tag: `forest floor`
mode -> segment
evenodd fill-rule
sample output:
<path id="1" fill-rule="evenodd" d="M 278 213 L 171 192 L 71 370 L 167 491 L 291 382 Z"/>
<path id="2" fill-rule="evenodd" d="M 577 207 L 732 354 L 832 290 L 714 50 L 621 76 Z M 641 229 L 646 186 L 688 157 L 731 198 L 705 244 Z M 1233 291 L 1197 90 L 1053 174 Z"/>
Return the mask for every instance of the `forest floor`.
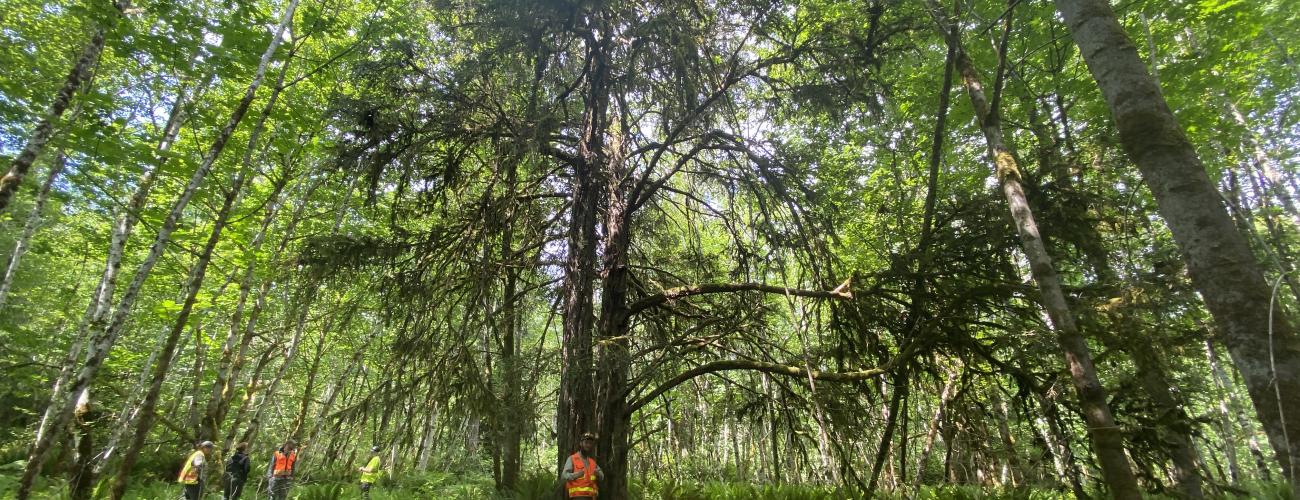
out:
<path id="1" fill-rule="evenodd" d="M 409 475 L 401 480 L 385 480 L 371 491 L 371 500 L 401 500 L 424 499 L 455 500 L 527 500 L 551 498 L 555 486 L 550 476 L 538 475 L 525 478 L 515 492 L 504 494 L 494 491 L 491 477 L 455 475 L 443 472 Z M 681 482 L 670 480 L 633 480 L 629 497 L 634 500 L 835 500 L 862 498 L 858 493 L 825 485 L 793 484 L 778 485 L 714 482 Z M 1005 488 L 943 485 L 939 486 L 924 486 L 916 497 L 899 492 L 883 491 L 874 498 L 929 500 L 949 499 L 962 500 L 1053 500 L 1074 498 L 1068 491 L 1029 487 Z M 290 498 L 297 500 L 348 500 L 361 498 L 358 484 L 339 481 L 308 481 L 294 486 Z M 1209 497 L 1219 499 L 1294 500 L 1285 485 L 1267 483 L 1249 486 L 1236 492 L 1222 492 Z M 163 481 L 148 480 L 143 484 L 128 491 L 127 498 L 133 500 L 173 500 L 181 497 L 181 486 Z M 66 482 L 43 479 L 32 498 L 44 500 L 63 500 L 69 498 Z M 11 498 L 17 478 L 8 473 L 0 473 L 0 498 Z M 265 498 L 264 484 L 256 480 L 249 483 L 243 498 L 256 499 Z M 206 498 L 220 498 L 220 491 L 209 489 Z M 1150 499 L 1177 498 L 1171 495 L 1148 495 Z M 1106 498 L 1094 491 L 1094 498 Z"/>

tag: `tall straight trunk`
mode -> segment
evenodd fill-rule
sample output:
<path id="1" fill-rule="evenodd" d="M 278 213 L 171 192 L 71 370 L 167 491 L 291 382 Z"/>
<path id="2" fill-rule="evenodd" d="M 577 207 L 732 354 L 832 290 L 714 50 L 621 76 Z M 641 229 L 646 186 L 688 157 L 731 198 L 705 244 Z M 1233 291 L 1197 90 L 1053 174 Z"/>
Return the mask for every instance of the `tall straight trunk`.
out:
<path id="1" fill-rule="evenodd" d="M 1003 446 L 1006 459 L 1006 466 L 1009 472 L 1003 480 L 1009 480 L 1013 487 L 1023 484 L 1023 475 L 1014 437 L 1011 433 L 1009 425 L 1009 414 L 1006 401 L 998 393 L 998 388 L 994 387 L 993 392 L 995 401 L 993 401 L 999 436 Z"/>
<path id="2" fill-rule="evenodd" d="M 40 223 L 44 209 L 55 181 L 62 172 L 66 165 L 67 159 L 63 153 L 59 153 L 52 164 L 38 193 L 36 201 L 24 224 L 24 228 L 9 259 L 0 287 L 0 309 L 3 309 L 8 297 L 21 260 L 29 248 L 31 240 Z"/>
<path id="3" fill-rule="evenodd" d="M 222 441 L 223 449 L 230 449 L 234 446 L 238 431 L 248 410 L 253 404 L 260 386 L 259 382 L 263 372 L 278 349 L 278 346 L 273 346 L 259 356 L 255 363 L 243 390 L 240 405 L 235 412 L 230 426 L 226 432 Z"/>
<path id="4" fill-rule="evenodd" d="M 282 362 L 275 375 L 266 388 L 266 394 L 261 402 L 254 411 L 248 427 L 241 438 L 242 442 L 252 442 L 260 430 L 264 413 L 267 407 L 267 399 L 274 397 L 276 390 L 295 360 L 311 307 L 315 297 L 320 288 L 318 284 L 314 283 L 302 291 L 299 298 L 299 308 L 292 338 L 284 353 Z"/>
<path id="5" fill-rule="evenodd" d="M 316 345 L 314 355 L 307 376 L 307 380 L 302 393 L 297 414 L 290 428 L 290 437 L 295 440 L 300 440 L 302 427 L 305 423 L 315 391 L 316 378 L 322 361 L 324 348 L 328 334 L 332 329 L 328 326 L 322 328 Z M 341 330 L 346 330 L 346 324 Z"/>
<path id="6" fill-rule="evenodd" d="M 1106 483 L 1116 499 L 1140 499 L 1141 495 L 1123 448 L 1123 437 L 1108 408 L 1106 392 L 1099 380 L 1088 344 L 1076 325 L 1074 317 L 1068 306 L 1057 272 L 1039 234 L 1038 228 L 1020 182 L 1021 178 L 1020 168 L 1004 141 L 996 106 L 997 88 L 993 104 L 985 95 L 984 87 L 972 61 L 962 48 L 955 28 L 941 26 L 948 43 L 958 48 L 957 67 L 975 112 L 977 122 L 986 140 L 989 153 L 1019 237 L 1032 274 L 1041 294 L 1041 301 L 1055 331 L 1089 430 L 1089 434 Z"/>
<path id="7" fill-rule="evenodd" d="M 102 448 L 103 450 L 97 458 L 94 471 L 98 475 L 104 467 L 116 454 L 118 445 L 123 435 L 129 431 L 132 423 L 136 421 L 151 377 L 153 367 L 162 353 L 170 329 L 165 328 L 159 330 L 153 342 L 153 348 L 143 364 L 130 393 L 124 398 L 124 402 L 110 433 Z M 176 299 L 178 303 L 184 301 L 187 294 L 183 286 Z M 194 266 L 190 266 L 191 272 Z"/>
<path id="8" fill-rule="evenodd" d="M 502 312 L 498 327 L 501 339 L 501 363 L 502 383 L 501 410 L 497 425 L 500 429 L 498 447 L 501 458 L 501 471 L 498 489 L 506 492 L 517 487 L 521 465 L 522 422 L 510 416 L 522 414 L 524 404 L 520 397 L 523 392 L 517 359 L 517 334 L 520 322 L 517 312 L 517 286 L 519 273 L 512 263 L 516 261 L 514 245 L 514 229 L 518 219 L 519 207 L 515 200 L 519 162 L 508 160 L 505 166 L 506 197 L 505 226 L 502 231 L 499 259 L 505 274 L 502 292 Z"/>
<path id="9" fill-rule="evenodd" d="M 907 393 L 907 376 L 906 371 L 896 371 L 893 377 L 894 390 L 890 400 L 886 422 L 880 438 L 871 473 L 867 483 L 865 496 L 872 498 L 883 466 L 888 458 L 894 432 L 897 424 L 901 401 Z"/>
<path id="10" fill-rule="evenodd" d="M 920 493 L 928 463 L 930 459 L 937 434 L 946 416 L 945 410 L 954 394 L 955 385 L 959 377 L 960 369 L 955 369 L 949 373 L 940 395 L 939 401 L 929 425 L 921 452 L 916 462 L 912 487 L 912 497 L 918 497 Z"/>
<path id="11" fill-rule="evenodd" d="M 584 108 L 578 156 L 571 182 L 572 201 L 567 240 L 567 256 L 564 275 L 562 314 L 563 321 L 560 382 L 557 400 L 556 429 L 558 439 L 556 462 L 557 478 L 566 458 L 577 449 L 582 433 L 597 431 L 595 409 L 590 400 L 595 393 L 594 326 L 594 297 L 597 263 L 597 224 L 599 195 L 603 186 L 598 177 L 603 174 L 606 160 L 604 139 L 610 121 L 606 115 L 609 104 L 608 40 L 597 40 L 598 34 L 592 29 L 586 42 L 591 62 L 585 79 Z M 561 488 L 556 491 L 557 499 L 566 496 Z"/>
<path id="12" fill-rule="evenodd" d="M 60 406 L 56 411 L 53 427 L 59 430 L 68 422 L 79 400 L 87 399 L 87 392 L 112 347 L 125 328 L 126 322 L 144 283 L 166 248 L 184 210 L 224 149 L 252 102 L 286 30 L 299 0 L 291 0 L 260 62 L 252 81 L 230 116 L 163 222 L 148 253 L 116 307 L 104 331 L 95 333 L 90 346 L 89 356 L 80 369 L 76 379 L 68 389 L 66 398 L 59 402 Z M 52 442 L 51 432 L 39 437 L 33 446 L 17 491 L 18 500 L 27 500 L 34 478 L 39 473 Z"/>
<path id="13" fill-rule="evenodd" d="M 245 166 L 235 177 L 223 200 L 223 204 L 216 215 L 211 232 L 190 274 L 185 298 L 163 346 L 142 404 L 135 432 L 111 485 L 110 495 L 115 500 L 123 498 L 130 474 L 152 428 L 155 418 L 155 411 L 164 381 L 169 373 L 177 345 L 184 331 L 199 295 L 216 247 L 227 224 L 236 200 L 240 197 L 250 169 Z"/>
<path id="14" fill-rule="evenodd" d="M 8 208 L 9 203 L 20 186 L 25 175 L 43 152 L 53 136 L 56 124 L 69 106 L 78 89 L 91 77 L 91 72 L 103 51 L 107 33 L 116 23 L 129 3 L 124 0 L 118 0 L 113 3 L 114 10 L 104 24 L 97 27 L 56 94 L 45 114 L 37 124 L 19 155 L 11 162 L 9 170 L 0 180 L 0 214 Z"/>
<path id="15" fill-rule="evenodd" d="M 1229 458 L 1235 461 L 1236 449 L 1236 439 L 1240 432 L 1246 432 L 1248 447 L 1256 463 L 1257 478 L 1269 481 L 1273 480 L 1270 465 L 1265 458 L 1250 420 L 1237 409 L 1244 407 L 1237 398 L 1237 394 L 1232 383 L 1219 362 L 1219 358 L 1213 340 L 1205 340 L 1207 357 L 1216 386 L 1221 393 L 1220 409 L 1224 422 L 1225 435 L 1224 439 L 1228 441 L 1226 445 L 1230 450 Z M 1229 415 L 1235 415 L 1238 430 L 1233 430 L 1231 422 L 1227 421 Z M 1234 484 L 1238 479 L 1239 474 L 1234 470 L 1233 475 Z"/>
<path id="16" fill-rule="evenodd" d="M 258 261 L 255 257 L 264 244 L 266 236 L 280 209 L 273 196 L 261 226 L 251 245 L 248 263 L 243 270 L 239 295 L 231 318 L 227 337 L 223 343 L 222 353 L 217 363 L 217 376 L 213 383 L 203 416 L 200 420 L 198 435 L 201 439 L 216 440 L 236 393 L 235 384 L 246 362 L 257 324 L 275 280 L 269 276 L 258 285 L 256 294 L 252 292 L 256 277 L 255 273 Z M 295 234 L 297 225 L 303 218 L 310 196 L 320 184 L 320 179 L 312 181 L 305 187 L 276 247 L 267 262 L 276 262 Z M 282 190 L 289 178 L 287 174 L 276 181 L 275 192 Z M 252 306 L 245 318 L 244 312 L 250 295 L 254 297 Z M 231 443 L 226 443 L 227 450 Z"/>
<path id="17" fill-rule="evenodd" d="M 1300 479 L 1295 470 L 1300 461 L 1300 424 L 1300 379 L 1300 341 L 1287 318 L 1279 315 L 1270 316 L 1271 290 L 1245 239 L 1236 231 L 1200 159 L 1106 0 L 1056 0 L 1056 5 L 1109 105 L 1126 152 L 1136 163 L 1187 262 L 1193 282 L 1219 326 L 1232 359 L 1243 376 L 1257 414 L 1264 427 L 1276 457 L 1291 483 L 1294 494 L 1300 495 Z"/>

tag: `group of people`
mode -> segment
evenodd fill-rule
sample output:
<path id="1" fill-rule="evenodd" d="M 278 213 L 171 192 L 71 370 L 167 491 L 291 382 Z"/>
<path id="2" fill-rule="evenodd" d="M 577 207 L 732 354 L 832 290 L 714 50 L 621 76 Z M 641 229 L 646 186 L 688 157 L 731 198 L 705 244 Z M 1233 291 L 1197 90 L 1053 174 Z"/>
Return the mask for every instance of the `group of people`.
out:
<path id="1" fill-rule="evenodd" d="M 593 457 L 595 449 L 595 436 L 589 432 L 581 436 L 578 450 L 567 458 L 560 475 L 565 482 L 565 493 L 568 498 L 578 500 L 595 500 L 598 495 L 598 482 L 604 479 L 603 473 Z M 272 454 L 267 471 L 268 484 L 267 489 L 271 500 L 286 500 L 291 488 L 298 456 L 296 443 L 291 440 L 286 442 Z M 212 454 L 214 443 L 203 440 L 189 456 L 179 473 L 178 482 L 184 485 L 184 499 L 189 500 L 199 500 L 202 496 L 207 457 Z M 224 500 L 237 500 L 241 496 L 251 468 L 251 460 L 247 452 L 248 443 L 239 443 L 226 463 L 222 484 Z M 380 476 L 381 460 L 378 454 L 380 447 L 371 447 L 371 454 L 365 466 L 359 468 L 362 498 L 369 499 L 371 489 Z"/>
<path id="2" fill-rule="evenodd" d="M 290 439 L 274 451 L 270 458 L 267 469 L 267 492 L 271 500 L 287 500 L 292 485 L 298 457 L 298 446 Z M 202 497 L 208 462 L 215 445 L 210 441 L 202 441 L 189 455 L 182 467 L 177 480 L 184 488 L 183 498 L 187 500 L 198 500 Z M 247 452 L 248 443 L 239 443 L 227 461 L 222 479 L 223 500 L 236 500 L 241 497 L 251 469 L 252 462 Z M 381 460 L 378 454 L 380 447 L 374 446 L 365 467 L 359 467 L 362 497 L 368 499 L 370 491 L 380 476 Z"/>

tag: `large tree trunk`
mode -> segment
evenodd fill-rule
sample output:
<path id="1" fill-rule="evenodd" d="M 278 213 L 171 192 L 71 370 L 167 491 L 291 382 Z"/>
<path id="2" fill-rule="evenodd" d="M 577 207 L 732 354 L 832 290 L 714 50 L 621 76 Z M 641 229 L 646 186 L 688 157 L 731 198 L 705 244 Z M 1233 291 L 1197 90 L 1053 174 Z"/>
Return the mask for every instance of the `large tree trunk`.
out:
<path id="1" fill-rule="evenodd" d="M 1110 412 L 1104 387 L 1100 383 L 1087 342 L 1079 331 L 1068 305 L 1056 270 L 1039 234 L 1038 228 L 1020 182 L 1021 176 L 1019 166 L 1003 139 L 997 107 L 997 88 L 992 102 L 985 96 L 984 87 L 972 61 L 961 47 L 956 28 L 940 25 L 948 43 L 958 48 L 957 66 L 975 112 L 977 122 L 986 140 L 990 156 L 1007 202 L 1033 277 L 1041 292 L 1041 301 L 1055 331 L 1089 430 L 1095 453 L 1112 496 L 1121 499 L 1140 499 L 1141 495 L 1124 451 L 1122 435 Z"/>
<path id="2" fill-rule="evenodd" d="M 73 383 L 58 403 L 51 426 L 56 429 L 62 429 L 71 417 L 79 401 L 88 398 L 88 390 L 112 347 L 125 328 L 126 322 L 143 285 L 166 248 L 184 210 L 220 155 L 250 106 L 287 28 L 292 19 L 298 0 L 291 0 L 278 27 L 261 59 L 252 81 L 243 96 L 164 220 L 147 255 L 141 264 L 103 331 L 97 332 L 91 342 L 89 354 Z M 46 455 L 52 443 L 52 431 L 37 438 L 33 446 L 17 491 L 18 499 L 28 499 L 32 483 L 42 467 Z"/>
<path id="3" fill-rule="evenodd" d="M 1057 6 L 1111 110 L 1125 150 L 1137 164 L 1189 266 L 1193 282 L 1222 331 L 1230 353 L 1245 381 L 1258 417 L 1263 424 L 1276 457 L 1289 478 L 1294 492 L 1300 495 L 1300 481 L 1294 468 L 1300 463 L 1300 447 L 1289 442 L 1300 438 L 1300 399 L 1293 396 L 1300 393 L 1300 340 L 1285 317 L 1278 315 L 1270 318 L 1271 291 L 1245 239 L 1237 232 L 1199 158 L 1106 0 L 1055 0 Z"/>
<path id="4" fill-rule="evenodd" d="M 603 185 L 597 178 L 605 173 L 604 137 L 608 128 L 607 110 L 609 101 L 608 88 L 609 70 L 606 52 L 608 40 L 597 40 L 598 35 L 592 29 L 586 42 L 591 60 L 584 95 L 585 105 L 578 156 L 571 182 L 572 196 L 570 223 L 568 231 L 562 314 L 563 322 L 560 383 L 557 402 L 556 431 L 558 435 L 556 465 L 557 476 L 567 456 L 577 449 L 580 436 L 585 432 L 597 431 L 594 397 L 596 393 L 593 351 L 594 311 L 594 295 L 596 274 L 597 220 L 598 198 Z M 557 494 L 557 499 L 566 496 L 561 489 Z"/>

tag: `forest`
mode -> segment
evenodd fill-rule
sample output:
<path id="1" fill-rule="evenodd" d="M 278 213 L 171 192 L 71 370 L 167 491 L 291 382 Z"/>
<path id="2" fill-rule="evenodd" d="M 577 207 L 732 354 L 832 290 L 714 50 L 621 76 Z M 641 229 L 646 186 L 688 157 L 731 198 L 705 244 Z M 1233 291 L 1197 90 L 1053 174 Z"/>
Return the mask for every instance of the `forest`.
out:
<path id="1" fill-rule="evenodd" d="M 1290 0 L 300 0 L 0 0 L 0 497 L 28 500 L 227 498 L 246 443 L 244 498 L 565 499 L 597 488 L 602 499 L 1113 499 L 1300 498 L 1300 64 L 1300 3 Z"/>

